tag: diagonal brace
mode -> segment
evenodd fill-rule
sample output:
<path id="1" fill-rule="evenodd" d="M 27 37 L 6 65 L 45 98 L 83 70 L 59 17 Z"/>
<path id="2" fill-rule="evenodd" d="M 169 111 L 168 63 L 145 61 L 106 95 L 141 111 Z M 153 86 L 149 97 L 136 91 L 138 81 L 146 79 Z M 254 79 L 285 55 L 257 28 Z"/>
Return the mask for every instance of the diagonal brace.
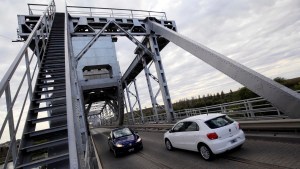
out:
<path id="1" fill-rule="evenodd" d="M 94 36 L 96 37 L 93 37 L 93 38 L 81 51 L 75 58 L 77 62 L 78 62 L 87 51 L 87 50 L 91 49 L 90 48 L 97 40 L 105 30 L 111 22 L 110 20 L 109 22 L 107 22 L 105 26 Z"/>

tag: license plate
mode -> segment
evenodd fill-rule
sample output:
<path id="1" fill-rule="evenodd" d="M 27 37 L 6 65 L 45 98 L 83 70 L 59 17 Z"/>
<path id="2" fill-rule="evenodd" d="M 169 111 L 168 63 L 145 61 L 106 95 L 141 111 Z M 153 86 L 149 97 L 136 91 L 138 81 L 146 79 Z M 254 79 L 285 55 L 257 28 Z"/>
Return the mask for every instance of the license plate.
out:
<path id="1" fill-rule="evenodd" d="M 238 141 L 235 139 L 233 140 L 231 140 L 231 142 L 232 144 Z"/>
<path id="2" fill-rule="evenodd" d="M 133 152 L 134 150 L 134 148 L 132 148 L 127 151 L 129 152 Z"/>

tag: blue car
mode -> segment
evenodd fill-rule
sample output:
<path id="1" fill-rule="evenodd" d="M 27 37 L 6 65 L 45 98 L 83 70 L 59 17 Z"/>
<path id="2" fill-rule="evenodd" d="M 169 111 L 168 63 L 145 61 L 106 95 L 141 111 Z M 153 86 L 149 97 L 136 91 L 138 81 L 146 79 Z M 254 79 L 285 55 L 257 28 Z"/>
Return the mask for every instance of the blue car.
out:
<path id="1" fill-rule="evenodd" d="M 130 152 L 138 151 L 143 149 L 143 145 L 141 137 L 135 132 L 131 129 L 126 127 L 121 127 L 123 128 L 117 128 L 111 131 L 109 136 L 108 139 L 109 150 L 113 152 L 115 157 L 117 157 L 121 154 L 127 153 Z"/>

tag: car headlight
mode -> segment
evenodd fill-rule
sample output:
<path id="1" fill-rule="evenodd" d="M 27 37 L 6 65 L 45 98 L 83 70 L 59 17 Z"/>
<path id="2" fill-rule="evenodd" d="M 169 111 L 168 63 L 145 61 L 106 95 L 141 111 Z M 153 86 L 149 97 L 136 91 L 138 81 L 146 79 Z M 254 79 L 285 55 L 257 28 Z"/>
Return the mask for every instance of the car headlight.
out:
<path id="1" fill-rule="evenodd" d="M 123 147 L 123 145 L 119 143 L 118 144 L 117 142 L 116 147 Z"/>
<path id="2" fill-rule="evenodd" d="M 139 137 L 136 142 L 141 142 L 142 139 Z"/>

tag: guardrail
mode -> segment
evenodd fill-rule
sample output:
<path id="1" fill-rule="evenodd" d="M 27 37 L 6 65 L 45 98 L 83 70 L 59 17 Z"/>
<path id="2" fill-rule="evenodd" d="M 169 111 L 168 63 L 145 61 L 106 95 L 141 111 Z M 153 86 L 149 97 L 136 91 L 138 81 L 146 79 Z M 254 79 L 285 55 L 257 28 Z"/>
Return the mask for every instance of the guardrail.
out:
<path id="1" fill-rule="evenodd" d="M 16 139 L 17 135 L 20 130 L 20 123 L 22 118 L 27 116 L 23 114 L 25 107 L 29 105 L 28 100 L 31 101 L 32 97 L 33 87 L 35 84 L 34 78 L 35 79 L 38 73 L 41 61 L 40 60 L 43 56 L 46 49 L 47 41 L 51 28 L 54 17 L 55 11 L 55 4 L 53 0 L 52 0 L 48 6 L 43 14 L 35 26 L 33 30 L 25 42 L 23 46 L 6 73 L 2 79 L 0 85 L 0 95 L 1 99 L 5 94 L 6 104 L 1 106 L 6 106 L 6 114 L 1 115 L 4 119 L 1 125 L 0 136 L 1 142 L 3 142 L 2 136 L 4 132 L 8 132 L 10 137 L 9 149 L 4 163 L 3 168 L 6 168 L 9 160 L 9 156 L 12 155 L 13 162 L 15 164 L 18 152 L 16 143 Z M 16 80 L 20 80 L 19 83 L 15 83 L 13 80 L 13 88 L 17 87 L 14 95 L 12 98 L 11 85 L 12 78 L 16 78 Z M 29 47 L 32 42 L 34 43 L 35 47 L 29 59 Z M 16 121 L 14 118 L 14 114 L 13 110 L 16 111 L 16 108 L 19 113 L 19 117 Z M 15 73 L 17 69 L 21 71 L 24 66 L 20 64 L 21 61 L 25 62 L 25 71 Z M 24 82 L 25 78 L 28 80 L 27 89 L 24 89 L 21 87 L 26 86 Z M 25 90 L 25 97 L 19 96 L 21 90 Z M 15 105 L 17 101 L 23 104 L 16 106 Z M 33 63 L 34 55 L 37 58 L 35 63 Z M 20 74 L 18 73 L 23 73 L 19 79 Z M 15 126 L 15 121 L 17 122 Z M 6 128 L 8 123 L 8 128 Z M 39 43 L 41 46 L 40 48 Z"/>
<path id="2" fill-rule="evenodd" d="M 270 120 L 250 121 L 238 121 L 240 125 L 241 128 L 246 131 L 278 131 L 276 132 L 283 131 L 287 131 L 296 132 L 300 131 L 300 119 L 281 119 L 277 120 Z M 129 127 L 134 129 L 143 130 L 151 130 L 166 131 L 172 128 L 174 124 L 144 124 L 142 125 L 126 125 Z M 101 126 L 99 127 L 108 128 L 115 128 L 119 126 L 115 125 L 111 125 L 109 126 Z"/>
<path id="3" fill-rule="evenodd" d="M 91 16 L 89 17 L 98 16 L 103 17 L 122 18 L 139 18 L 144 19 L 147 17 L 155 17 L 162 20 L 167 20 L 167 17 L 165 12 L 152 11 L 140 10 L 125 9 L 111 8 L 88 7 L 75 6 L 67 6 L 69 14 L 70 14 L 74 16 L 78 15 L 79 16 Z"/>
<path id="4" fill-rule="evenodd" d="M 245 120 L 278 119 L 283 119 L 289 117 L 285 115 L 263 98 L 261 97 L 254 98 L 225 103 L 197 108 L 186 109 L 180 110 L 174 112 L 174 120 L 177 121 L 188 117 L 202 114 L 213 113 L 224 113 L 237 120 Z M 156 123 L 156 116 L 153 115 L 149 116 L 144 116 L 144 121 L 139 117 L 134 118 L 135 124 L 152 123 Z M 158 114 L 158 119 L 159 123 L 165 123 L 167 120 L 166 112 Z M 125 121 L 125 124 L 133 124 L 132 119 L 130 119 Z M 300 93 L 299 89 L 297 92 Z"/>

